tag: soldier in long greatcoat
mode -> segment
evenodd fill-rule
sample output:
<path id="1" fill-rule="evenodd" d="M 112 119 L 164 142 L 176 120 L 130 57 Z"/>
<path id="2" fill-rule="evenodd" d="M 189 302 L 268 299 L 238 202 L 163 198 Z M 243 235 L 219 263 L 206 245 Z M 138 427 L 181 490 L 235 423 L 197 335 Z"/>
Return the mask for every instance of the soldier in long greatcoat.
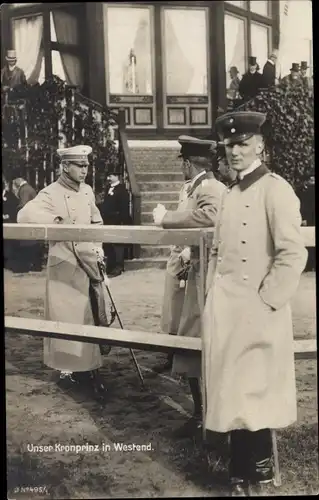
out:
<path id="1" fill-rule="evenodd" d="M 163 299 L 161 319 L 161 331 L 166 334 L 177 334 L 181 316 L 185 295 L 186 275 L 184 276 L 183 270 L 185 267 L 183 264 L 183 252 L 188 248 L 176 245 L 171 247 L 170 255 L 168 259 L 166 268 Z M 178 206 L 177 211 L 183 211 L 188 202 L 187 191 L 191 181 L 186 179 L 179 194 Z M 167 357 L 167 361 L 163 364 L 154 367 L 153 370 L 158 373 L 172 369 L 173 357 L 174 353 L 170 352 Z"/>
<path id="2" fill-rule="evenodd" d="M 210 169 L 212 164 L 212 147 L 215 155 L 216 144 L 212 141 L 198 139 L 182 135 L 179 139 L 181 145 L 182 171 L 191 181 L 188 187 L 187 200 L 182 210 L 166 210 L 163 205 L 159 205 L 153 210 L 155 224 L 159 225 L 166 229 L 214 227 L 220 204 L 221 197 L 225 187 L 221 182 L 217 181 Z M 192 247 L 189 252 L 183 250 L 182 257 L 185 263 L 190 262 L 184 301 L 178 328 L 177 335 L 195 337 L 201 337 L 200 297 L 199 280 L 199 255 L 197 247 Z M 176 437 L 190 437 L 200 425 L 202 410 L 202 403 L 200 386 L 201 370 L 201 356 L 197 354 L 175 354 L 173 362 L 173 375 L 185 375 L 188 379 L 194 403 L 194 416 L 175 432 Z"/>
<path id="3" fill-rule="evenodd" d="M 297 290 L 301 274 L 306 264 L 307 254 L 301 234 L 300 203 L 291 186 L 280 176 L 268 170 L 261 159 L 264 146 L 261 130 L 266 115 L 254 112 L 233 112 L 218 118 L 216 124 L 218 134 L 225 144 L 228 163 L 238 172 L 239 178 L 224 194 L 214 237 L 207 277 L 207 294 L 204 315 L 204 348 L 207 402 L 206 430 L 221 433 L 230 433 L 230 480 L 234 496 L 245 496 L 249 487 L 273 480 L 271 458 L 272 452 L 271 429 L 283 428 L 295 422 L 297 415 L 292 320 L 289 301 Z"/>
<path id="4" fill-rule="evenodd" d="M 46 289 L 45 310 L 45 318 L 49 320 L 77 324 L 94 325 L 92 305 L 90 298 L 90 281 L 99 281 L 101 278 L 97 264 L 98 256 L 103 257 L 102 245 L 84 242 L 49 242 Z M 61 174 L 57 181 L 42 189 L 35 198 L 27 203 L 18 213 L 18 222 L 23 223 L 54 224 L 102 224 L 102 219 L 95 203 L 95 197 L 91 187 L 85 183 L 88 167 L 88 156 L 93 149 L 88 146 L 76 146 L 71 148 L 57 150 L 62 160 L 62 169 Z M 97 371 L 102 365 L 102 359 L 99 345 L 77 341 L 70 341 L 51 338 L 45 338 L 44 343 L 44 363 L 51 368 L 60 371 L 59 385 L 66 386 L 81 382 L 85 386 L 92 384 L 96 393 L 104 394 L 104 386 Z"/>

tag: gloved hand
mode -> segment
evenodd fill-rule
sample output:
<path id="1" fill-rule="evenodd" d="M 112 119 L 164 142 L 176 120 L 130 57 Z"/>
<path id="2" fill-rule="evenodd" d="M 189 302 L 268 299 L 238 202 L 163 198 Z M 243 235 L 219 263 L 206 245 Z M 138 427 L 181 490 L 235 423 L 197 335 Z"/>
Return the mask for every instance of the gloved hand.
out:
<path id="1" fill-rule="evenodd" d="M 180 257 L 183 263 L 183 264 L 187 264 L 190 260 L 191 255 L 191 251 L 190 247 L 185 247 L 180 254 Z"/>
<path id="2" fill-rule="evenodd" d="M 167 210 L 163 204 L 158 204 L 154 210 L 153 211 L 153 217 L 155 225 L 160 226 Z"/>

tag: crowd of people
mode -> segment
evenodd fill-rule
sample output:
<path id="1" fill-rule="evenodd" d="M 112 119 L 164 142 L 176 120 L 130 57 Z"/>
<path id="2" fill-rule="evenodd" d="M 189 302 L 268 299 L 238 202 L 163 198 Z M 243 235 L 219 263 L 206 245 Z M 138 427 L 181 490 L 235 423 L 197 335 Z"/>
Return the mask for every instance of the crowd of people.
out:
<path id="1" fill-rule="evenodd" d="M 278 84 L 284 85 L 290 87 L 302 85 L 311 90 L 313 87 L 313 78 L 307 75 L 309 68 L 306 60 L 299 63 L 292 63 L 289 74 L 279 79 L 276 76 L 276 68 L 278 56 L 278 50 L 275 49 L 269 56 L 261 71 L 256 57 L 250 56 L 248 62 L 248 71 L 240 78 L 238 69 L 235 65 L 229 68 L 230 83 L 227 92 L 227 96 L 230 101 L 235 101 L 239 103 L 248 101 L 256 96 L 261 90 L 273 87 Z"/>
<path id="2" fill-rule="evenodd" d="M 188 379 L 194 405 L 193 415 L 181 428 L 173 430 L 175 437 L 192 437 L 205 425 L 208 441 L 215 433 L 229 436 L 230 444 L 229 480 L 232 496 L 247 496 L 273 480 L 271 429 L 285 428 L 296 420 L 297 413 L 292 322 L 289 302 L 295 292 L 308 257 L 301 234 L 300 202 L 291 186 L 280 176 L 270 171 L 263 162 L 264 144 L 262 128 L 266 116 L 262 113 L 234 111 L 219 117 L 216 122 L 219 143 L 187 136 L 179 137 L 181 166 L 185 181 L 177 210 L 168 210 L 161 203 L 153 210 L 154 224 L 164 228 L 216 228 L 208 265 L 205 304 L 199 292 L 199 256 L 197 247 L 173 247 L 167 265 L 161 323 L 163 333 L 181 336 L 201 337 L 204 342 L 203 355 L 173 352 L 162 367 L 154 367 L 154 372 L 172 369 L 173 375 L 182 375 Z M 93 310 L 105 307 L 103 300 L 93 303 L 91 289 L 105 282 L 98 263 L 104 258 L 103 245 L 94 243 L 55 242 L 49 244 L 45 317 L 50 320 L 84 324 L 100 324 Z M 92 147 L 82 145 L 57 151 L 62 161 L 59 179 L 42 190 L 19 210 L 16 220 L 21 223 L 56 224 L 103 224 L 103 218 L 96 204 L 92 188 L 85 183 Z M 95 344 L 47 338 L 44 342 L 44 363 L 56 372 L 59 387 L 91 388 L 93 393 L 101 399 L 107 399 L 108 390 L 100 372 L 103 362 L 101 347 Z M 122 204 L 126 194 L 115 172 L 106 193 L 110 198 L 104 204 L 104 218 L 115 199 L 117 189 Z M 202 362 L 205 372 L 206 412 L 203 416 L 201 372 Z M 218 181 L 212 167 L 215 163 L 224 182 Z M 106 223 L 118 223 L 119 219 L 105 219 Z"/>

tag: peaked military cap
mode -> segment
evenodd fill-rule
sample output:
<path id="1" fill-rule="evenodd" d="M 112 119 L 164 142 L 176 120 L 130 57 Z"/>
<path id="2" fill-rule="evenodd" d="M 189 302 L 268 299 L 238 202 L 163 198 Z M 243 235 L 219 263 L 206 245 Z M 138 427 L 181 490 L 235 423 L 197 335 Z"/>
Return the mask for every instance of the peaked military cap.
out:
<path id="1" fill-rule="evenodd" d="M 224 145 L 232 144 L 246 140 L 256 134 L 261 134 L 261 127 L 266 119 L 266 115 L 260 112 L 248 111 L 235 111 L 224 114 L 216 120 L 216 128 L 218 136 Z"/>
<path id="2" fill-rule="evenodd" d="M 194 156 L 207 157 L 211 157 L 216 150 L 217 145 L 216 141 L 204 139 L 200 139 L 185 135 L 181 135 L 178 139 L 179 144 L 180 142 L 181 148 L 179 157 L 187 157 Z"/>
<path id="3" fill-rule="evenodd" d="M 78 163 L 87 163 L 88 161 L 88 155 L 92 153 L 92 149 L 90 146 L 84 145 L 79 145 L 72 147 L 68 148 L 58 149 L 57 152 L 61 159 L 61 160 L 74 161 Z"/>

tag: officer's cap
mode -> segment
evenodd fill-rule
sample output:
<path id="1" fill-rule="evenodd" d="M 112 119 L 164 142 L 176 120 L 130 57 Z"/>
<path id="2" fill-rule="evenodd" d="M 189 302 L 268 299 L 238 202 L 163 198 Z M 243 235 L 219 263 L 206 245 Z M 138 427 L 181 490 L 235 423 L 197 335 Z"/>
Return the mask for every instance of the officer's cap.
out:
<path id="1" fill-rule="evenodd" d="M 214 140 L 208 140 L 200 139 L 185 135 L 181 135 L 178 139 L 179 144 L 180 142 L 181 148 L 179 157 L 187 158 L 192 156 L 205 157 L 210 158 L 216 150 L 217 144 Z"/>
<path id="2" fill-rule="evenodd" d="M 68 148 L 58 149 L 57 152 L 61 159 L 62 160 L 70 161 L 72 162 L 73 161 L 77 163 L 84 163 L 84 164 L 88 163 L 88 155 L 92 153 L 92 149 L 90 146 L 84 145 L 79 145 L 72 147 Z"/>
<path id="3" fill-rule="evenodd" d="M 246 111 L 235 111 L 224 114 L 216 120 L 216 131 L 221 141 L 226 145 L 244 141 L 257 134 L 261 134 L 261 127 L 264 123 L 266 119 L 266 115 L 260 112 Z"/>

